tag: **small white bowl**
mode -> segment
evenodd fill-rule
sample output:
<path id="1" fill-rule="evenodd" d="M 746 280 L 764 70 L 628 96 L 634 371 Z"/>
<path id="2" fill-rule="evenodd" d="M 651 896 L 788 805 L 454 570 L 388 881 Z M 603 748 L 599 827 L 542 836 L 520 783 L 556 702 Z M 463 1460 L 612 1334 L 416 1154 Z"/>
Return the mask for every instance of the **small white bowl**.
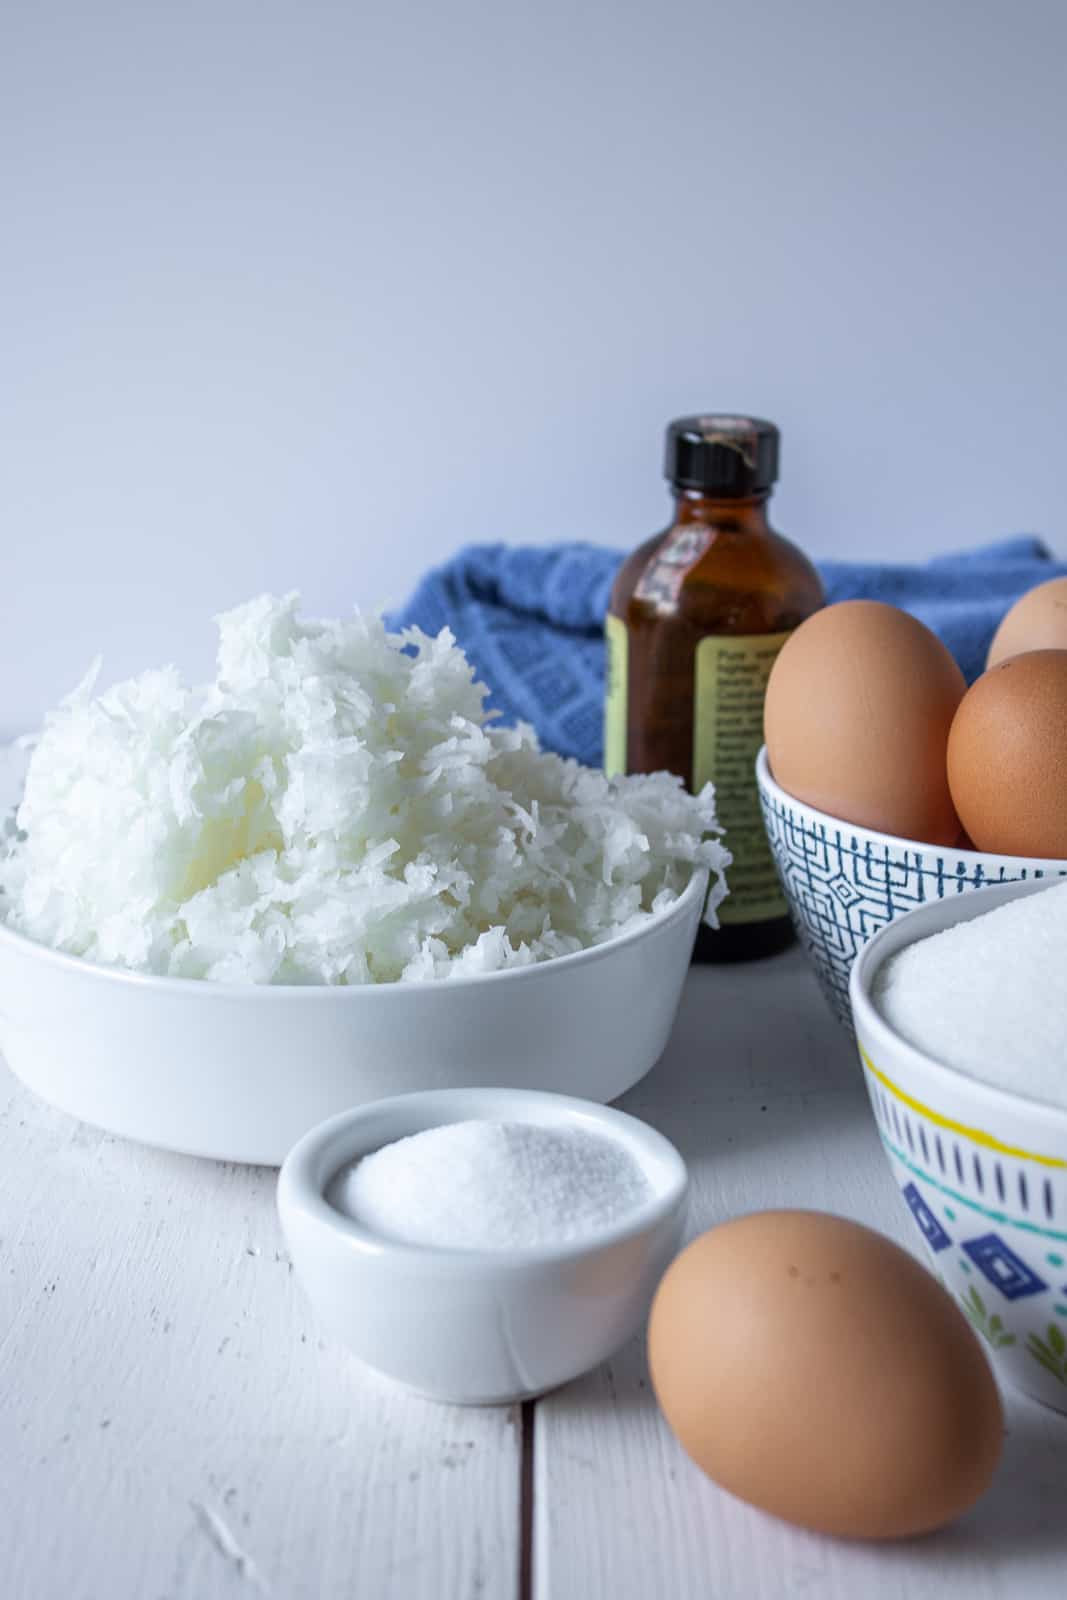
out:
<path id="1" fill-rule="evenodd" d="M 1043 882 L 1015 882 L 978 890 L 960 899 L 933 902 L 894 921 L 866 945 L 852 969 L 851 994 L 856 1033 L 869 1099 L 891 1171 L 923 1242 L 931 1268 L 955 1297 L 986 1345 L 996 1370 L 1011 1384 L 1057 1410 L 1067 1412 L 1067 1110 L 983 1082 L 941 1062 L 903 1039 L 881 1014 L 872 996 L 880 967 L 903 947 L 1050 886 Z"/>
<path id="2" fill-rule="evenodd" d="M 341 1111 L 396 1093 L 478 1085 L 574 1091 L 603 1102 L 616 1098 L 644 1076 L 663 1052 L 675 1017 L 706 895 L 709 875 L 700 869 L 673 905 L 632 931 L 595 947 L 534 965 L 473 978 L 353 987 L 218 983 L 126 972 L 57 952 L 0 926 L 0 1048 L 12 1070 L 30 1089 L 61 1110 L 130 1139 L 195 1155 L 277 1166 L 305 1131 Z"/>
<path id="3" fill-rule="evenodd" d="M 282 1166 L 278 1187 L 278 1213 L 296 1272 L 324 1327 L 365 1364 L 434 1400 L 460 1404 L 512 1403 L 571 1380 L 608 1357 L 640 1327 L 658 1283 L 680 1244 L 686 1213 L 687 1175 L 681 1156 L 662 1135 L 625 1113 L 562 1095 L 506 1089 L 457 1089 L 397 1096 L 335 1117 L 305 1135 Z M 621 1222 L 584 1240 L 553 1247 L 507 1251 L 446 1250 L 395 1242 L 357 1225 L 326 1199 L 333 1180 L 350 1162 L 400 1138 L 434 1127 L 469 1119 L 505 1120 L 581 1129 L 619 1142 L 641 1166 L 653 1194 Z"/>

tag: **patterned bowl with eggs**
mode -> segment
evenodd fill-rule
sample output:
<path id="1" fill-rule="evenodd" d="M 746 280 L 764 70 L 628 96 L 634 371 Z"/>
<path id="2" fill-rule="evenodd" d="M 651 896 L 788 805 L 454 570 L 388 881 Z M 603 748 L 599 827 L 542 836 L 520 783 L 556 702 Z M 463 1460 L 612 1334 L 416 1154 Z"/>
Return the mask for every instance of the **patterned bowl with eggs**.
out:
<path id="1" fill-rule="evenodd" d="M 1001 856 L 983 852 L 934 846 L 874 831 L 824 813 L 790 796 L 774 781 L 765 747 L 757 760 L 757 784 L 768 839 L 796 931 L 831 1009 L 846 1026 L 852 1028 L 848 981 L 854 961 L 867 942 L 886 925 L 918 907 L 955 898 L 990 885 L 1067 875 L 1067 860 Z"/>
<path id="2" fill-rule="evenodd" d="M 881 965 L 904 946 L 1048 886 L 1016 882 L 985 888 L 962 901 L 945 899 L 924 906 L 883 929 L 864 949 L 852 968 L 850 987 L 856 1037 L 874 1120 L 894 1178 L 934 1272 L 959 1303 L 1003 1379 L 1058 1411 L 1067 1412 L 1067 1110 L 995 1087 L 945 1065 L 903 1040 L 881 1016 L 872 1000 L 873 983 Z"/>

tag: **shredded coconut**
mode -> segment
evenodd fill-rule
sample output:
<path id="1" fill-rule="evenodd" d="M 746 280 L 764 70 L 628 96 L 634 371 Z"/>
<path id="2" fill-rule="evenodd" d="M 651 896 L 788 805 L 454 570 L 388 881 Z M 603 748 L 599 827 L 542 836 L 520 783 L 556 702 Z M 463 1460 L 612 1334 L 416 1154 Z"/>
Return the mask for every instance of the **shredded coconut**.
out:
<path id="1" fill-rule="evenodd" d="M 1067 1108 L 1067 883 L 1014 900 L 902 949 L 876 973 L 872 996 L 883 1017 L 906 1041 L 947 1065 L 996 1086 Z"/>
<path id="2" fill-rule="evenodd" d="M 651 1196 L 651 1186 L 635 1159 L 618 1142 L 578 1128 L 473 1120 L 433 1128 L 390 1144 L 344 1169 L 331 1185 L 330 1198 L 338 1209 L 365 1228 L 396 1241 L 453 1249 L 521 1249 L 576 1241 L 608 1229 Z"/>
<path id="3" fill-rule="evenodd" d="M 109 965 L 179 977 L 259 983 L 348 984 L 445 979 L 523 966 L 594 946 L 644 922 L 674 902 L 697 866 L 711 869 L 708 922 L 726 891 L 711 785 L 695 797 L 668 774 L 614 778 L 540 750 L 532 728 L 495 728 L 483 705 L 487 692 L 447 628 L 434 639 L 415 629 L 391 636 L 378 618 L 315 622 L 298 616 L 298 596 L 258 598 L 220 617 L 217 679 L 202 689 L 187 688 L 174 668 L 154 670 L 95 695 L 99 663 L 47 722 L 31 757 L 14 835 L 0 845 L 0 914 L 10 927 L 44 944 Z"/>

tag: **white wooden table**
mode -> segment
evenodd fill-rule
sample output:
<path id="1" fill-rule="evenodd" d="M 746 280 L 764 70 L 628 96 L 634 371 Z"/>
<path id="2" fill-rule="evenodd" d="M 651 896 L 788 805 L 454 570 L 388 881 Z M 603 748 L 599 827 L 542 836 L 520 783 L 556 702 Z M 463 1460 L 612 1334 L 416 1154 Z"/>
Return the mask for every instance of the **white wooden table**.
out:
<path id="1" fill-rule="evenodd" d="M 654 1406 L 639 1341 L 594 1373 L 528 1408 L 446 1409 L 411 1397 L 364 1370 L 320 1336 L 290 1270 L 273 1210 L 274 1173 L 169 1156 L 115 1141 L 33 1101 L 0 1064 L 0 1593 L 4 1600 L 218 1600 L 261 1594 L 292 1600 L 523 1600 L 775 1600 L 794 1595 L 842 1600 L 1062 1599 L 1067 1593 L 1067 1420 L 1009 1396 L 1009 1435 L 999 1478 L 984 1503 L 952 1529 L 922 1541 L 878 1548 L 844 1544 L 795 1531 L 733 1500 L 702 1477 L 675 1444 Z M 694 1175 L 693 1232 L 740 1211 L 784 1204 L 824 1208 L 857 1217 L 916 1245 L 878 1146 L 849 1042 L 828 1015 L 797 951 L 758 966 L 692 972 L 672 1044 L 658 1068 L 624 1103 L 678 1143 Z"/>

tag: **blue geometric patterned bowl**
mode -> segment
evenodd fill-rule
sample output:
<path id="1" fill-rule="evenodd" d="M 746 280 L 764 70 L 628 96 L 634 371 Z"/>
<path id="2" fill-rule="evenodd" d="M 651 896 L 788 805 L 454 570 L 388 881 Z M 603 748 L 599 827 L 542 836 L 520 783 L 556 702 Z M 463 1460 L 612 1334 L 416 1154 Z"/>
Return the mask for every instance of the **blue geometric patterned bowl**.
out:
<path id="1" fill-rule="evenodd" d="M 919 906 L 956 897 L 993 884 L 1067 874 L 1067 861 L 1005 856 L 929 845 L 866 829 L 821 812 L 788 795 L 772 778 L 765 747 L 757 760 L 757 780 L 766 831 L 797 933 L 832 1010 L 850 1028 L 849 975 L 859 951 L 882 927 Z"/>
<path id="2" fill-rule="evenodd" d="M 875 974 L 885 960 L 906 945 L 1040 889 L 1042 884 L 1015 882 L 926 906 L 892 923 L 866 946 L 852 969 L 851 994 L 856 1034 L 870 1102 L 890 1168 L 923 1242 L 933 1271 L 951 1292 L 986 1345 L 996 1369 L 1007 1381 L 1057 1410 L 1067 1412 L 1067 1111 L 983 1083 L 940 1063 L 903 1041 L 878 1014 L 870 998 Z"/>

